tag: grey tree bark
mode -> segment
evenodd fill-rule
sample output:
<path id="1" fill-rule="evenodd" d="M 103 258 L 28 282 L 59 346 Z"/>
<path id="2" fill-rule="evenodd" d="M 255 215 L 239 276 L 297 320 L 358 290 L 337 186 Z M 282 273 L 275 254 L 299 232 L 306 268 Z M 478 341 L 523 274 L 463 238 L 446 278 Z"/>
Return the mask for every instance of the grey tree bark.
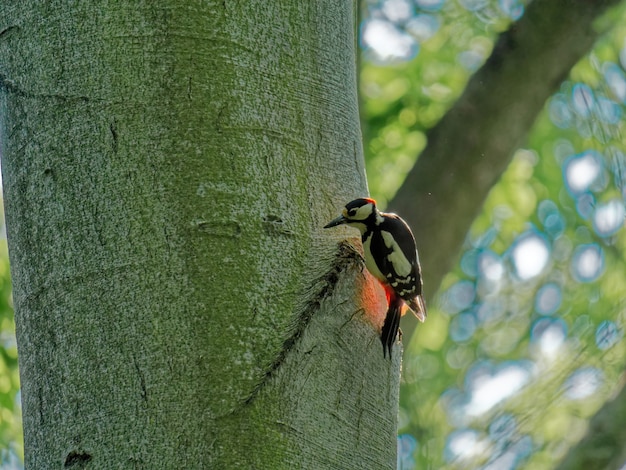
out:
<path id="1" fill-rule="evenodd" d="M 399 356 L 384 361 L 377 332 L 384 313 L 384 297 L 361 264 L 356 235 L 347 231 L 323 232 L 322 227 L 347 200 L 366 193 L 355 85 L 354 4 L 349 0 L 213 2 L 47 2 L 11 0 L 0 3 L 0 132 L 5 199 L 20 360 L 27 468 L 260 468 L 395 468 Z"/>

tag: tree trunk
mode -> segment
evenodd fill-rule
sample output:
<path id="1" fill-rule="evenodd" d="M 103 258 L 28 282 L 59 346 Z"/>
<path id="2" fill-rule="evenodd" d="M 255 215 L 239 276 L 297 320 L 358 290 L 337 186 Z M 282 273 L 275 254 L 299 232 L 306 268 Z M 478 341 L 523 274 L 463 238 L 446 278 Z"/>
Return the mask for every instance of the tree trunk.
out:
<path id="1" fill-rule="evenodd" d="M 0 73 L 2 165 L 20 361 L 27 468 L 312 468 L 395 468 L 399 356 L 384 361 L 377 330 L 384 314 L 384 297 L 364 268 L 356 251 L 359 241 L 350 231 L 324 232 L 321 227 L 351 198 L 366 193 L 355 85 L 354 5 L 352 1 L 142 2 L 44 2 L 20 0 L 0 4 Z"/>

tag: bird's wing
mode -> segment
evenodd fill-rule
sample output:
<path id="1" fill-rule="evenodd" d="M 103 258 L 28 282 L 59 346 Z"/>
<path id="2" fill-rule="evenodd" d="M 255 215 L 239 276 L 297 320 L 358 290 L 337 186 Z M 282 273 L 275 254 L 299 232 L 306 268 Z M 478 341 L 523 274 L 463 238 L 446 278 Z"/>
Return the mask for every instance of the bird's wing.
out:
<path id="1" fill-rule="evenodd" d="M 411 278 L 410 285 L 415 288 L 413 295 L 422 295 L 422 287 L 421 270 L 415 245 L 415 241 L 412 232 L 406 223 L 401 218 L 394 214 L 384 214 L 386 220 L 380 225 L 381 230 L 392 234 L 397 247 L 392 247 L 399 251 L 395 256 L 398 257 L 403 256 L 410 265 L 410 270 L 408 273 L 401 269 L 397 269 L 393 262 L 393 253 L 391 260 L 388 254 L 385 258 L 392 269 L 394 274 L 398 277 Z M 402 263 L 400 262 L 397 267 L 402 269 Z"/>

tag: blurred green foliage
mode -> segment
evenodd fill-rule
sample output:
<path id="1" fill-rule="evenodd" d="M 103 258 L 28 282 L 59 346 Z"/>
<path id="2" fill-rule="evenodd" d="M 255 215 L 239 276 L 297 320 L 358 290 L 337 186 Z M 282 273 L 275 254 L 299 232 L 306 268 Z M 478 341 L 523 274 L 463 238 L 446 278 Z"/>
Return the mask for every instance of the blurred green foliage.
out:
<path id="1" fill-rule="evenodd" d="M 456 269 L 447 276 L 426 323 L 416 331 L 405 354 L 400 416 L 399 468 L 442 468 L 507 470 L 520 468 L 551 469 L 585 433 L 587 420 L 614 391 L 626 364 L 626 347 L 624 340 L 626 271 L 624 219 L 626 160 L 623 132 L 626 97 L 626 28 L 623 20 L 597 43 L 592 52 L 572 70 L 569 78 L 551 98 L 529 134 L 526 146 L 517 152 L 509 168 L 491 192 L 467 239 Z M 464 1 L 454 2 L 417 1 L 399 21 L 386 2 L 401 8 L 402 1 L 369 2 L 361 32 L 365 55 L 360 74 L 367 168 L 371 194 L 385 204 L 394 194 L 426 143 L 425 131 L 434 126 L 461 93 L 471 73 L 489 56 L 495 35 L 512 19 L 502 4 L 524 8 L 517 2 Z M 384 40 L 367 34 L 368 20 L 391 22 L 390 37 L 407 35 L 416 42 L 405 57 L 377 56 L 376 43 Z M 412 32 L 410 18 L 424 14 L 436 17 L 439 26 L 434 34 L 423 41 Z M 623 8 L 610 14 L 623 16 Z"/>
<path id="2" fill-rule="evenodd" d="M 21 420 L 21 410 L 19 400 L 19 379 L 14 317 L 11 292 L 11 283 L 6 235 L 4 228 L 4 214 L 0 208 L 0 219 L 2 226 L 2 233 L 0 239 L 0 467 L 8 469 L 21 468 L 23 457 L 23 440 Z"/>
<path id="3" fill-rule="evenodd" d="M 360 90 L 365 152 L 370 189 L 382 206 L 394 195 L 419 154 L 426 145 L 425 131 L 434 126 L 460 95 L 472 72 L 476 71 L 491 53 L 496 34 L 504 29 L 510 22 L 490 6 L 483 13 L 490 19 L 485 23 L 480 15 L 468 13 L 458 2 L 441 2 L 441 10 L 421 12 L 440 25 L 438 31 L 431 37 L 417 45 L 419 53 L 411 62 L 395 57 L 384 59 L 378 57 L 365 41 L 367 22 L 372 16 L 376 17 L 375 8 L 386 3 L 370 2 L 370 8 L 361 27 L 364 58 L 360 72 Z M 417 14 L 418 8 L 412 14 Z"/>

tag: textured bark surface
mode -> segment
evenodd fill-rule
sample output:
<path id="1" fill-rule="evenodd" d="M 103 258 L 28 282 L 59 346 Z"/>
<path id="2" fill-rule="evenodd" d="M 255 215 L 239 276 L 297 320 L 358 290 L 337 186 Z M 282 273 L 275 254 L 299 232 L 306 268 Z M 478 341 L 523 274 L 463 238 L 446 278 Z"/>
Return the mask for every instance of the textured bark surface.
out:
<path id="1" fill-rule="evenodd" d="M 399 357 L 386 361 L 374 326 L 383 312 L 381 293 L 364 271 L 354 247 L 360 244 L 347 230 L 324 232 L 322 227 L 347 200 L 366 193 L 355 85 L 354 5 L 351 1 L 143 2 L 45 2 L 18 0 L 0 4 L 0 104 L 3 177 L 20 360 L 27 468 L 356 468 L 395 468 Z"/>
<path id="2" fill-rule="evenodd" d="M 573 67 L 590 49 L 600 33 L 593 25 L 595 19 L 620 0 L 583 1 L 579 0 L 534 0 L 527 8 L 525 15 L 498 39 L 492 54 L 485 64 L 471 79 L 461 97 L 438 124 L 427 133 L 428 144 L 389 206 L 406 218 L 413 230 L 419 250 L 425 280 L 424 285 L 427 301 L 437 291 L 444 275 L 450 270 L 457 259 L 466 235 L 490 190 L 507 167 L 514 153 L 522 144 L 533 123 L 549 97 L 554 93 Z M 411 333 L 415 321 L 406 323 L 405 333 Z"/>

